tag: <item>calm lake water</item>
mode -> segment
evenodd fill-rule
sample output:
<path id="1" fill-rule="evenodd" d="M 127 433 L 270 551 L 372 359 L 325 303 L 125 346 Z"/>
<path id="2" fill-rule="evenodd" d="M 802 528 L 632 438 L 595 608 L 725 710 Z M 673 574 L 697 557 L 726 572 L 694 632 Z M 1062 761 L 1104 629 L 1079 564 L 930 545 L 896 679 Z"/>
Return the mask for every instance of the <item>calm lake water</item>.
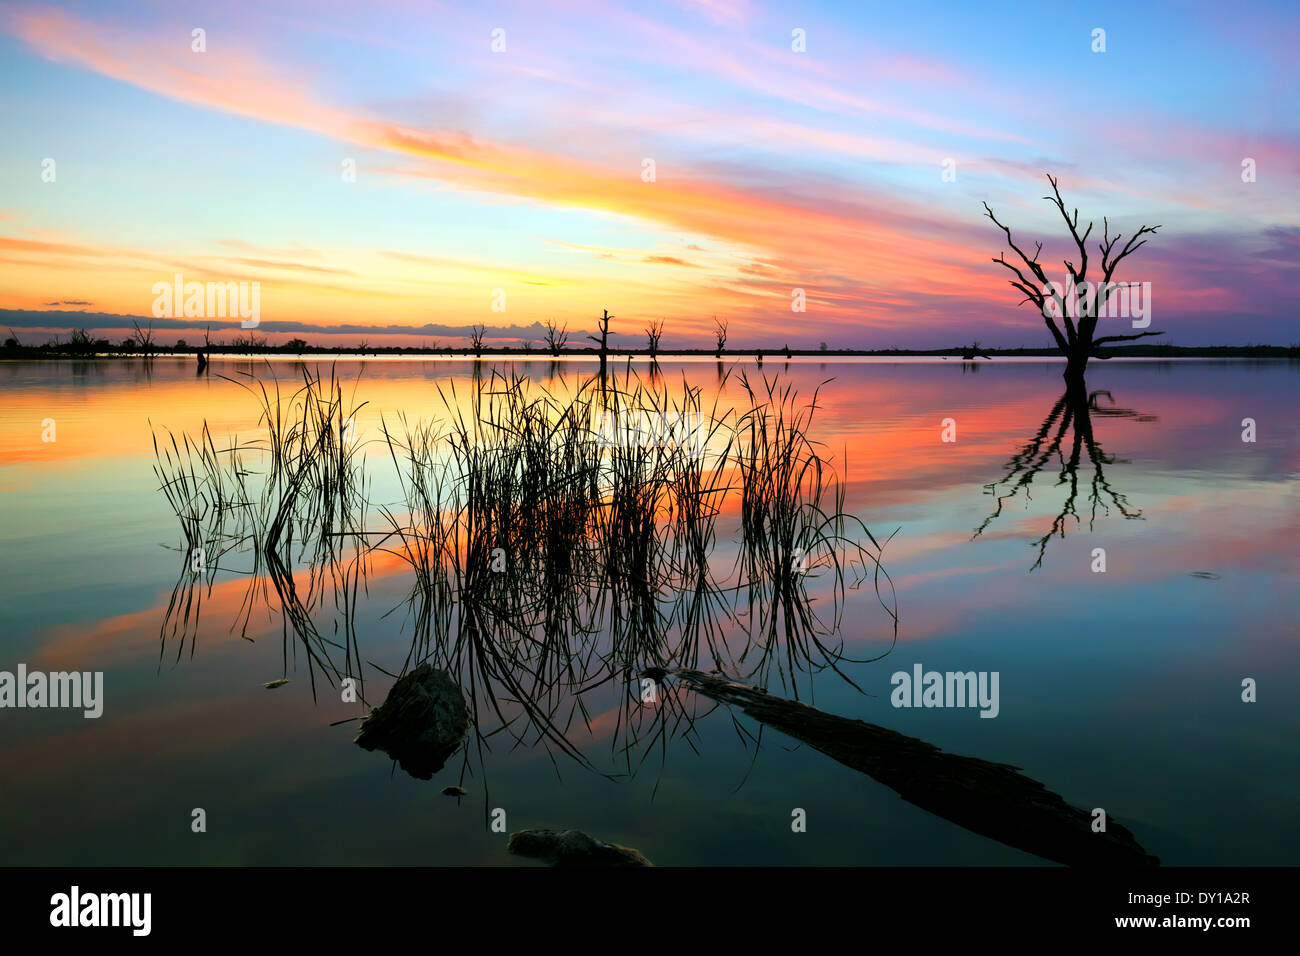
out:
<path id="1" fill-rule="evenodd" d="M 951 752 L 1012 764 L 1080 808 L 1103 807 L 1167 865 L 1295 864 L 1300 850 L 1300 590 L 1298 364 L 1218 362 L 1095 362 L 1086 384 L 1096 394 L 1086 423 L 1063 408 L 1060 364 L 996 359 L 975 371 L 955 361 L 768 361 L 763 369 L 807 394 L 828 378 L 812 431 L 849 475 L 847 504 L 886 545 L 883 560 L 897 590 L 898 640 L 869 587 L 850 593 L 841 633 L 851 656 L 883 660 L 843 666 L 865 695 L 830 671 L 815 678 L 816 707 L 913 735 Z M 153 430 L 256 437 L 258 408 L 248 392 L 219 375 L 269 376 L 265 362 L 214 360 L 212 374 L 197 379 L 192 360 L 0 363 L 0 669 L 103 671 L 104 715 L 96 721 L 69 710 L 0 709 L 0 862 L 7 864 L 536 864 L 512 857 L 487 823 L 492 808 L 505 810 L 509 829 L 567 825 L 639 849 L 656 864 L 1039 864 L 1044 862 L 906 804 L 892 790 L 768 729 L 755 753 L 723 708 L 703 707 L 689 739 L 679 734 L 637 749 L 629 768 L 612 698 L 597 689 L 570 736 L 601 774 L 543 746 L 490 737 L 463 777 L 459 758 L 428 782 L 411 778 L 384 755 L 353 746 L 358 708 L 312 680 L 276 614 L 254 613 L 245 641 L 235 627 L 248 576 L 219 573 L 205 599 L 194 645 L 160 645 L 160 626 L 185 559 L 178 524 L 153 475 Z M 469 388 L 472 362 L 340 361 L 338 372 L 367 404 L 354 423 L 361 441 L 377 438 L 380 416 L 437 417 L 438 384 Z M 354 618 L 362 660 L 395 673 L 402 668 L 411 635 L 401 603 L 412 583 L 397 563 L 372 567 Z M 962 708 L 904 709 L 890 706 L 891 674 L 924 670 L 999 672 L 1000 702 L 996 720 Z M 554 387 L 592 371 L 591 363 L 499 363 Z M 717 368 L 710 362 L 664 362 L 663 376 L 718 390 Z M 391 463 L 376 445 L 369 463 L 376 502 L 392 500 Z M 368 670 L 366 695 L 380 701 L 392 679 Z M 1042 467 L 1026 485 L 1012 458 L 1024 452 Z M 206 810 L 207 833 L 191 832 L 192 809 Z M 806 810 L 807 832 L 791 832 L 793 809 Z M 1257 681 L 1257 702 L 1242 702 L 1243 679 Z M 275 374 L 291 382 L 296 363 L 274 361 Z M 323 632 L 336 621 L 332 602 L 318 616 Z M 439 791 L 459 782 L 469 793 L 459 801 Z M 1241 440 L 1246 418 L 1255 421 L 1256 441 Z M 737 397 L 736 378 L 723 385 L 724 402 Z"/>

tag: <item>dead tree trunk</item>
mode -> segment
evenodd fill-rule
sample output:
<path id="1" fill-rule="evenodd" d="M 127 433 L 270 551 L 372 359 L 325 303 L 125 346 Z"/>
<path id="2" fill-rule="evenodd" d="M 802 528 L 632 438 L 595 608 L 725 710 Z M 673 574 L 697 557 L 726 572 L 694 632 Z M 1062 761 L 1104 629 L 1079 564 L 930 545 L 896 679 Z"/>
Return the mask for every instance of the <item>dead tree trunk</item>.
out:
<path id="1" fill-rule="evenodd" d="M 601 391 L 604 392 L 605 388 L 608 352 L 608 340 L 610 321 L 615 317 L 610 315 L 606 309 L 599 321 L 600 337 L 588 334 L 588 338 L 599 345 Z"/>
<path id="2" fill-rule="evenodd" d="M 710 699 L 740 708 L 749 716 L 888 786 L 909 802 L 969 830 L 1005 844 L 1062 864 L 1101 867 L 1142 867 L 1160 864 L 1158 859 L 1144 851 L 1131 832 L 1111 818 L 1104 831 L 1094 832 L 1092 814 L 1071 804 L 1010 765 L 947 753 L 928 743 L 876 725 L 829 714 L 802 703 L 770 695 L 766 691 L 691 669 L 672 672 L 681 682 Z"/>

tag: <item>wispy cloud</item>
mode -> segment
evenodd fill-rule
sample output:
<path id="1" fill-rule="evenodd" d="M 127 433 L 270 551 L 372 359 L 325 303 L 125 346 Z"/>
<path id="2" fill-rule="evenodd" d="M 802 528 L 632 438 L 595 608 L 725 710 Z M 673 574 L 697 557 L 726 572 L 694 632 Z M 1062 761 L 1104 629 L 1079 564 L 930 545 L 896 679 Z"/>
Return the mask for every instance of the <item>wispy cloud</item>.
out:
<path id="1" fill-rule="evenodd" d="M 1296 226 L 1294 124 L 1245 124 L 1232 115 L 1163 109 L 1149 88 L 1136 88 L 1123 109 L 1079 123 L 1080 103 L 1095 102 L 1110 76 L 1058 50 L 1040 82 L 1033 66 L 992 69 L 976 44 L 958 52 L 919 20 L 910 47 L 877 36 L 863 11 L 835 11 L 813 27 L 807 56 L 790 50 L 788 13 L 743 0 L 680 1 L 653 13 L 576 1 L 543 18 L 525 4 L 498 11 L 512 38 L 509 55 L 493 56 L 484 20 L 449 6 L 433 19 L 419 6 L 314 8 L 309 23 L 296 8 L 251 7 L 214 35 L 211 52 L 194 55 L 175 19 L 73 13 L 48 5 L 14 5 L 0 13 L 4 27 L 39 58 L 151 93 L 203 116 L 231 116 L 275 127 L 316 163 L 324 145 L 360 157 L 369 179 L 344 197 L 325 193 L 324 216 L 258 215 L 243 239 L 201 217 L 154 227 L 152 241 L 118 241 L 108 216 L 87 215 L 82 236 L 32 217 L 25 200 L 1 214 L 0 267 L 7 271 L 3 304 L 24 308 L 79 302 L 133 312 L 145 281 L 161 270 L 230 271 L 265 283 L 279 331 L 294 322 L 351 328 L 373 302 L 404 320 L 372 327 L 424 328 L 420 318 L 460 319 L 502 288 L 527 315 L 586 315 L 608 303 L 626 315 L 674 314 L 698 336 L 710 312 L 725 311 L 736 330 L 760 334 L 781 315 L 815 338 L 836 332 L 917 345 L 984 315 L 1034 334 L 1033 316 L 1012 312 L 1013 299 L 989 260 L 1002 245 L 979 213 L 979 199 L 992 200 L 1026 237 L 1056 248 L 1061 230 L 1039 204 L 1044 165 L 1062 173 L 1070 200 L 1124 224 L 1146 215 L 1166 223 L 1165 236 L 1143 252 L 1141 268 L 1168 288 L 1165 300 L 1182 315 L 1281 315 L 1294 294 L 1258 274 L 1271 267 L 1266 236 Z M 368 228 L 349 246 L 336 240 L 312 251 L 293 241 L 343 209 Z M 422 198 L 417 215 L 443 214 L 420 224 L 396 211 L 395 236 L 377 240 L 396 208 L 376 190 Z M 1219 261 L 1180 275 L 1176 255 L 1203 241 L 1221 242 Z M 436 65 L 423 61 L 423 46 L 441 30 L 449 39 Z M 1252 190 L 1238 175 L 1242 155 L 1255 158 L 1262 174 Z M 806 295 L 809 311 L 793 319 L 788 305 L 795 289 Z M 956 160 L 957 181 L 941 181 L 940 165 Z M 643 178 L 645 158 L 654 158 L 655 177 Z M 72 284 L 50 287 L 60 269 Z M 237 146 L 258 156 L 259 142 Z"/>

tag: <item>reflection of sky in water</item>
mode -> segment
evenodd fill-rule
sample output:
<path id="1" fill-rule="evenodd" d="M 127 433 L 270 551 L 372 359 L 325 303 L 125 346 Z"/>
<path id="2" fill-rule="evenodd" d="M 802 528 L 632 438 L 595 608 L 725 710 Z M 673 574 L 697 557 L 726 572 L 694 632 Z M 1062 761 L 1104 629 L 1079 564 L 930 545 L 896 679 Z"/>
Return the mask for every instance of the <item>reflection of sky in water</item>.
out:
<path id="1" fill-rule="evenodd" d="M 1042 567 L 1028 571 L 1066 492 L 1054 459 L 976 540 L 971 535 L 995 505 L 983 486 L 1003 476 L 1007 460 L 1034 435 L 1060 395 L 1059 365 L 996 362 L 968 375 L 955 361 L 924 364 L 792 363 L 789 372 L 805 395 L 827 377 L 816 435 L 849 464 L 851 505 L 879 537 L 899 529 L 884 555 L 899 594 L 899 645 L 887 659 L 849 671 L 874 696 L 863 698 L 832 676 L 818 679 L 817 706 L 884 725 L 959 753 L 1015 764 L 1078 807 L 1104 807 L 1167 864 L 1294 863 L 1288 849 L 1300 844 L 1299 704 L 1294 701 L 1297 552 L 1295 366 L 1212 363 L 1098 363 L 1087 383 L 1138 416 L 1093 415 L 1093 432 L 1106 457 L 1105 478 L 1142 519 L 1101 512 L 1088 533 L 1090 463 L 1079 468 L 1078 526 L 1048 543 Z M 326 726 L 356 711 L 327 692 L 314 704 L 301 658 L 288 686 L 269 692 L 260 685 L 282 675 L 280 623 L 254 617 L 253 644 L 228 633 L 243 591 L 239 582 L 210 596 L 193 658 L 159 657 L 158 624 L 179 565 L 178 530 L 151 472 L 150 425 L 193 432 L 206 416 L 216 433 L 252 433 L 256 406 L 244 391 L 213 376 L 195 381 L 191 365 L 159 359 L 149 377 L 138 363 L 0 364 L 2 667 L 105 670 L 105 717 L 91 722 L 70 711 L 0 711 L 0 758 L 10 770 L 0 800 L 0 849 L 12 863 L 515 862 L 485 826 L 482 780 L 469 780 L 463 804 L 437 793 L 459 772 L 455 763 L 427 784 L 391 771 L 388 760 L 350 745 L 356 725 Z M 968 863 L 1036 861 L 910 806 L 882 786 L 770 731 L 753 766 L 725 714 L 698 723 L 698 755 L 680 741 L 650 755 L 631 781 L 611 782 L 544 753 L 492 741 L 489 805 L 507 809 L 509 828 L 567 824 L 640 848 L 656 863 Z M 379 415 L 430 416 L 442 407 L 433 386 L 454 375 L 459 391 L 470 385 L 467 365 L 367 362 L 358 394 L 360 437 L 376 437 Z M 974 710 L 893 710 L 888 676 L 919 661 L 928 669 L 1001 672 L 1001 716 L 981 721 Z M 406 580 L 378 573 L 357 623 L 366 658 L 397 669 L 405 648 L 399 613 L 380 620 L 405 594 Z M 887 648 L 888 623 L 866 589 L 850 598 L 843 633 L 858 657 Z M 598 766 L 618 770 L 605 720 L 585 746 Z M 712 364 L 664 365 L 665 377 L 714 387 Z M 1260 681 L 1259 704 L 1239 703 L 1243 676 Z M 209 834 L 190 834 L 190 808 L 208 810 Z M 377 498 L 392 493 L 384 461 L 373 463 Z M 808 833 L 790 833 L 791 808 L 808 810 Z M 1258 422 L 1258 443 L 1239 441 L 1244 417 Z M 56 419 L 58 442 L 40 442 L 42 418 Z M 1107 574 L 1089 572 L 1095 547 L 1106 548 Z M 956 419 L 957 443 L 940 442 L 940 421 Z M 549 376 L 550 362 L 528 362 L 528 375 Z M 588 706 L 600 715 L 614 700 L 596 696 Z"/>

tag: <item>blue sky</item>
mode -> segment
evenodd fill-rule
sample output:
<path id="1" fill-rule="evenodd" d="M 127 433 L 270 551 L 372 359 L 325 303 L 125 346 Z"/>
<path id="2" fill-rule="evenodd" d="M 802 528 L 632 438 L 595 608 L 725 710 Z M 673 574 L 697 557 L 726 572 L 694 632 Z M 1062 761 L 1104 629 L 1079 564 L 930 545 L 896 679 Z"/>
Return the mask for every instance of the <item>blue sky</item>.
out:
<path id="1" fill-rule="evenodd" d="M 1116 277 L 1152 283 L 1154 323 L 1174 344 L 1296 342 L 1297 211 L 1296 9 L 1284 4 L 1108 4 L 1052 8 L 1041 5 L 679 3 L 650 4 L 210 3 L 0 4 L 0 311 L 34 339 L 82 324 L 114 332 L 130 325 L 104 316 L 150 316 L 153 283 L 172 280 L 260 282 L 264 334 L 351 341 L 331 328 L 398 327 L 370 340 L 404 344 L 481 323 L 502 339 L 550 318 L 584 331 L 608 307 L 630 340 L 652 319 L 665 320 L 665 344 L 704 345 L 716 315 L 728 320 L 736 344 L 928 347 L 978 339 L 990 345 L 1049 345 L 1046 329 L 989 260 L 1005 247 L 980 206 L 986 200 L 1028 242 L 1043 240 L 1049 275 L 1063 274 L 1064 227 L 1043 197 L 1050 171 L 1080 215 L 1126 233 L 1146 222 L 1164 226 Z M 1256 181 L 1242 182 L 1242 161 L 1255 160 Z M 1105 29 L 1105 52 L 1093 52 L 1093 29 Z M 806 312 L 791 311 L 793 290 L 803 289 Z M 55 181 L 42 179 L 43 159 L 55 159 Z M 192 49 L 192 29 L 205 30 L 205 50 Z M 492 50 L 493 30 L 504 30 L 505 49 Z"/>

